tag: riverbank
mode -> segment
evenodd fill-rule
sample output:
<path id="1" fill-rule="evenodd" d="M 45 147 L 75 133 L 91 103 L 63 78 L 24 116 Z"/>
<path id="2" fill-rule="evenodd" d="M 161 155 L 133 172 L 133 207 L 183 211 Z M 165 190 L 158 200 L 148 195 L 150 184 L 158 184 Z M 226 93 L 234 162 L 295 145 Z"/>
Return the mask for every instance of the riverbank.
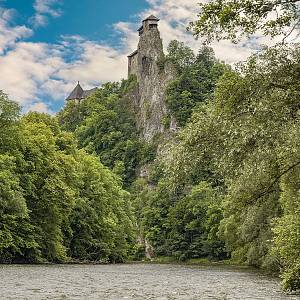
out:
<path id="1" fill-rule="evenodd" d="M 189 259 L 184 261 L 180 261 L 174 257 L 168 256 L 161 256 L 151 260 L 147 260 L 139 262 L 130 262 L 133 263 L 137 263 L 160 264 L 165 264 L 187 266 L 197 266 L 202 267 L 200 266 L 210 267 L 208 266 L 215 267 L 219 266 L 221 267 L 247 271 L 247 270 L 256 272 L 264 275 L 273 277 L 274 278 L 279 279 L 279 272 L 270 271 L 269 269 L 258 268 L 244 264 L 239 263 L 230 259 L 224 260 L 211 260 L 207 258 L 201 258 Z"/>
<path id="2" fill-rule="evenodd" d="M 156 257 L 155 259 L 142 261 L 142 263 L 164 264 L 166 264 L 188 265 L 210 266 L 228 266 L 242 268 L 249 269 L 262 270 L 245 264 L 241 264 L 229 259 L 227 260 L 211 260 L 207 258 L 200 258 L 190 259 L 182 261 L 179 260 L 174 257 L 168 256 L 164 256 L 160 257 Z"/>

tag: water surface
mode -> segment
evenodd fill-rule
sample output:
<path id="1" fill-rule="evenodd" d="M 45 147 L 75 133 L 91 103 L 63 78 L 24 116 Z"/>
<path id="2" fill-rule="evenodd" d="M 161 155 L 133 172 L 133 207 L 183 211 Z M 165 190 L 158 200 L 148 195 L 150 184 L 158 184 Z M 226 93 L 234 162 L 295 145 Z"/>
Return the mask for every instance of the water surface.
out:
<path id="1" fill-rule="evenodd" d="M 191 266 L 148 264 L 126 264 L 124 265 L 53 265 L 47 266 L 43 265 L 31 266 L 10 265 L 0 266 L 0 299 L 24 300 L 57 299 L 63 300 L 68 299 L 111 299 L 115 300 L 130 299 L 155 299 L 166 300 L 189 299 L 220 299 L 224 300 L 235 299 L 275 299 L 287 299 L 292 300 L 300 299 L 297 295 L 286 295 L 281 292 L 279 281 L 263 274 L 238 268 L 218 266 Z"/>

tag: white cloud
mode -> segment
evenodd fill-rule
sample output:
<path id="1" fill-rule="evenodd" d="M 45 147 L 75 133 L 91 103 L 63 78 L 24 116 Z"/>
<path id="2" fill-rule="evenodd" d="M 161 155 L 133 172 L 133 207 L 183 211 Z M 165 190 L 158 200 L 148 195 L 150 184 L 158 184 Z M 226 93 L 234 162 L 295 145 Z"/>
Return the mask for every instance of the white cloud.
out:
<path id="1" fill-rule="evenodd" d="M 77 43 L 76 46 L 81 48 L 82 53 L 79 58 L 75 62 L 71 63 L 57 73 L 58 77 L 66 80 L 71 79 L 77 79 L 89 85 L 94 84 L 99 84 L 102 82 L 118 80 L 125 77 L 127 72 L 126 68 L 126 64 L 127 60 L 125 53 L 121 53 L 118 51 L 108 46 L 95 43 L 89 41 L 85 41 L 79 45 Z"/>
<path id="2" fill-rule="evenodd" d="M 125 22 L 119 22 L 113 25 L 113 29 L 118 33 L 119 33 L 123 52 L 133 52 L 133 51 L 137 46 L 138 40 L 139 38 L 137 32 L 138 24 Z"/>
<path id="3" fill-rule="evenodd" d="M 56 6 L 59 5 L 61 1 L 59 0 L 35 0 L 34 4 L 34 8 L 36 12 L 34 16 L 33 16 L 31 20 L 34 26 L 37 27 L 43 26 L 47 25 L 49 16 L 50 17 L 57 17 L 61 16 L 62 12 L 60 8 Z"/>
<path id="4" fill-rule="evenodd" d="M 32 30 L 28 28 L 25 26 L 16 26 L 12 27 L 10 26 L 10 22 L 13 18 L 15 11 L 11 9 L 4 9 L 0 7 L 0 55 L 4 53 L 5 50 L 9 47 L 13 47 L 17 41 L 23 38 L 29 37 L 32 33 Z"/>
<path id="5" fill-rule="evenodd" d="M 48 45 L 39 43 L 29 43 L 21 42 L 16 45 L 14 49 L 8 52 L 4 55 L 0 56 L 0 63 L 1 77 L 0 88 L 6 91 L 10 96 L 12 98 L 23 105 L 37 100 L 37 95 L 41 92 L 39 89 L 40 85 L 49 80 L 58 69 L 64 67 L 65 64 L 61 57 L 56 55 L 56 49 L 49 48 Z"/>
<path id="6" fill-rule="evenodd" d="M 36 112 L 45 113 L 53 115 L 54 114 L 53 111 L 51 111 L 47 105 L 48 104 L 46 104 L 42 102 L 37 102 L 32 104 L 28 107 L 27 111 Z"/>
<path id="7" fill-rule="evenodd" d="M 43 82 L 39 87 L 39 88 L 42 92 L 42 94 L 50 98 L 54 101 L 60 101 L 64 100 L 66 96 L 74 87 L 74 83 L 71 81 L 65 81 L 60 79 L 56 79 L 50 78 L 49 79 Z"/>
<path id="8" fill-rule="evenodd" d="M 61 12 L 60 11 L 53 8 L 53 6 L 59 3 L 59 1 L 57 0 L 36 0 L 34 4 L 34 7 L 37 12 L 43 14 L 48 14 L 54 17 L 56 17 L 60 16 Z"/>
<path id="9" fill-rule="evenodd" d="M 92 88 L 99 85 L 104 82 L 118 80 L 125 77 L 127 72 L 126 63 L 126 52 L 122 53 L 105 45 L 98 44 L 75 37 L 74 38 L 65 40 L 59 45 L 52 45 L 41 43 L 18 42 L 15 46 L 15 48 L 0 56 L 0 65 L 1 75 L 0 88 L 9 94 L 10 98 L 19 102 L 27 110 L 32 107 L 32 103 L 40 102 L 43 97 L 50 98 L 54 101 L 63 101 L 68 94 L 74 87 L 75 82 L 79 79 L 85 89 Z M 71 49 L 76 49 L 75 55 L 77 58 L 73 61 L 67 63 L 64 59 L 65 56 Z"/>

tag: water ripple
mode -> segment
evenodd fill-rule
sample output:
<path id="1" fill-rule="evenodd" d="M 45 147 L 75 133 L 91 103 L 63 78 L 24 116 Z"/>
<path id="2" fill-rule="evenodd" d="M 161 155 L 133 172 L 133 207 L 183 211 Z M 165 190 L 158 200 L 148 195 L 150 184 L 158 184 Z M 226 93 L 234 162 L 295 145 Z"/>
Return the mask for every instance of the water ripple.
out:
<path id="1" fill-rule="evenodd" d="M 278 280 L 259 273 L 237 268 L 216 266 L 191 266 L 169 265 L 125 264 L 123 265 L 54 265 L 48 266 L 10 265 L 0 266 L 0 299 L 27 300 L 42 300 L 46 299 L 57 300 L 89 299 L 94 300 L 120 300 L 124 299 L 153 300 L 200 300 L 227 300 L 254 299 L 275 300 L 280 299 L 299 300 L 300 296 L 292 295 L 287 295 L 281 292 Z"/>

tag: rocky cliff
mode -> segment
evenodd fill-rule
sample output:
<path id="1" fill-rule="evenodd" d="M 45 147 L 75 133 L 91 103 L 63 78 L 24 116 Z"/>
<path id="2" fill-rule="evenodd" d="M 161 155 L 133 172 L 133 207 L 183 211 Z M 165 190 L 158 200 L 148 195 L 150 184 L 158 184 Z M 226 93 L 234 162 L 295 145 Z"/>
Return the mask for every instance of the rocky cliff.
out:
<path id="1" fill-rule="evenodd" d="M 164 132 L 169 129 L 175 129 L 177 124 L 172 120 L 166 120 L 167 115 L 167 109 L 165 101 L 166 96 L 165 94 L 168 83 L 175 78 L 176 74 L 175 69 L 171 63 L 165 62 L 165 58 L 162 41 L 158 27 L 158 19 L 153 16 L 151 16 L 143 21 L 143 26 L 139 29 L 140 37 L 137 50 L 129 56 L 129 76 L 136 76 L 137 80 L 137 86 L 130 96 L 136 116 L 137 125 L 143 139 L 148 142 L 152 141 L 155 136 Z"/>

